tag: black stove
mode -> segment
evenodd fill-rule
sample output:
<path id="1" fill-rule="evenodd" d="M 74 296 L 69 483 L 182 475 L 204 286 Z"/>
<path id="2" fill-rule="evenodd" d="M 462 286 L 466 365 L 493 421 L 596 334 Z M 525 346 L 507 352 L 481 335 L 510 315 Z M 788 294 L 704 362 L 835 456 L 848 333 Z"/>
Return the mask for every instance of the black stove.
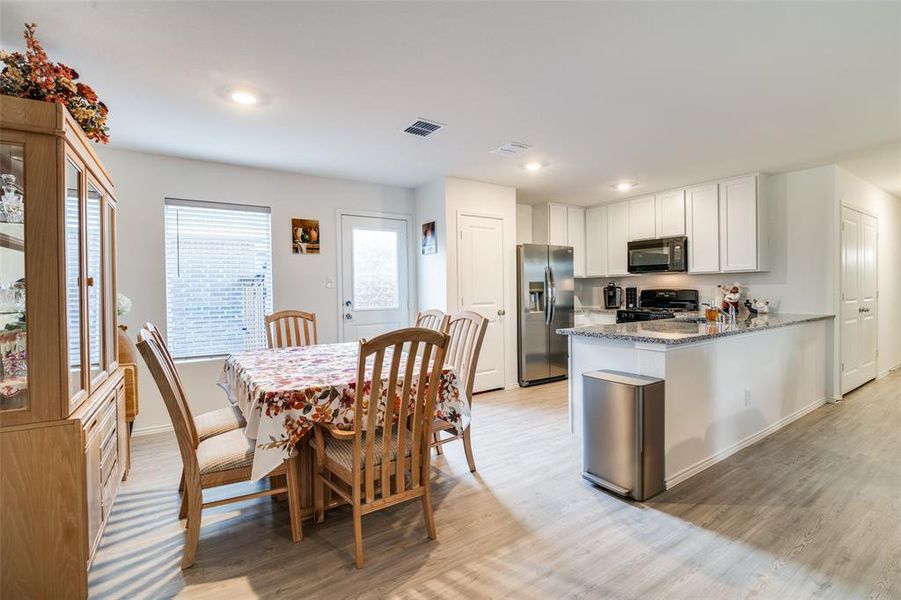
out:
<path id="1" fill-rule="evenodd" d="M 699 310 L 699 294 L 697 290 L 682 289 L 678 290 L 666 289 L 650 289 L 641 291 L 639 299 L 639 308 L 617 310 L 617 323 L 622 323 L 674 318 L 677 312 L 695 311 Z"/>

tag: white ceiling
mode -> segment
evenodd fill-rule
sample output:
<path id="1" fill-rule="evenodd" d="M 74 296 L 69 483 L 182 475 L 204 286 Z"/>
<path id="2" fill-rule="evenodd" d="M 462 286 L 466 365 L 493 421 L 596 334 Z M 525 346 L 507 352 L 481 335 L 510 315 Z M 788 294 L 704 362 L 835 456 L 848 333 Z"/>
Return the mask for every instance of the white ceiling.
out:
<path id="1" fill-rule="evenodd" d="M 624 178 L 641 182 L 631 194 L 757 170 L 772 172 L 841 160 L 860 162 L 852 170 L 901 197 L 897 144 L 901 130 L 901 3 L 613 3 L 351 3 L 169 2 L 18 3 L 4 0 L 0 9 L 2 48 L 20 48 L 22 22 L 35 21 L 50 58 L 72 64 L 109 105 L 112 146 L 225 162 L 411 186 L 446 175 L 516 186 L 523 201 L 553 199 L 589 204 L 622 196 L 609 185 Z M 224 87 L 249 85 L 269 95 L 268 104 L 250 109 L 229 104 L 219 96 Z M 446 130 L 423 140 L 399 132 L 418 116 L 448 124 Z M 534 145 L 528 157 L 501 157 L 488 152 L 511 139 Z M 533 174 L 519 167 L 532 158 L 548 162 L 548 168 Z"/>

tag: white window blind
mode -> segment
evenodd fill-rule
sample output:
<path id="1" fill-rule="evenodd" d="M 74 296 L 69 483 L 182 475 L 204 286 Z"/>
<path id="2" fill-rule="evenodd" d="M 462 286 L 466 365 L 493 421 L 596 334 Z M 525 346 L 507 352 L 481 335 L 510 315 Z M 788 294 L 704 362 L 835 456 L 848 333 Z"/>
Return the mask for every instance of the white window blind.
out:
<path id="1" fill-rule="evenodd" d="M 271 246 L 270 208 L 187 200 L 165 199 L 165 220 L 167 325 L 168 343 L 174 357 L 181 358 L 215 356 L 266 347 L 264 316 L 272 311 Z"/>

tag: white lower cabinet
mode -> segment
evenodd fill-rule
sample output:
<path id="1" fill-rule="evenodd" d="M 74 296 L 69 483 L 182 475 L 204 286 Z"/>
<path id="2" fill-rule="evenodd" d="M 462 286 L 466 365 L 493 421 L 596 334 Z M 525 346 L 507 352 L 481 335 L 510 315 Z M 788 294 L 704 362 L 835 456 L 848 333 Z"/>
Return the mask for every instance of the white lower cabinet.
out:
<path id="1" fill-rule="evenodd" d="M 585 213 L 585 268 L 587 277 L 607 276 L 608 235 L 607 226 L 607 205 L 588 208 Z"/>
<path id="2" fill-rule="evenodd" d="M 630 201 L 609 204 L 607 215 L 607 271 L 607 275 L 628 275 L 628 245 L 630 233 Z"/>
<path id="3" fill-rule="evenodd" d="M 689 262 L 688 266 L 689 272 L 698 273 L 718 272 L 720 267 L 719 256 L 720 251 L 719 222 L 718 185 L 714 183 L 686 189 L 686 230 Z"/>

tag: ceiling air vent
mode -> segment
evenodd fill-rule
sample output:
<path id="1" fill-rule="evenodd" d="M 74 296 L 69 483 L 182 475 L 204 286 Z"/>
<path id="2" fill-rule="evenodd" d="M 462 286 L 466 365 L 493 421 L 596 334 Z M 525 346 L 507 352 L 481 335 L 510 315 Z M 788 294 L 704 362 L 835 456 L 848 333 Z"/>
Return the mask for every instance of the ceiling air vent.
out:
<path id="1" fill-rule="evenodd" d="M 445 125 L 440 123 L 420 118 L 413 122 L 403 129 L 403 132 L 416 136 L 425 137 L 432 135 L 445 127 Z"/>
<path id="2" fill-rule="evenodd" d="M 491 151 L 492 154 L 505 155 L 515 155 L 523 152 L 531 148 L 531 145 L 519 142 L 511 141 Z"/>

